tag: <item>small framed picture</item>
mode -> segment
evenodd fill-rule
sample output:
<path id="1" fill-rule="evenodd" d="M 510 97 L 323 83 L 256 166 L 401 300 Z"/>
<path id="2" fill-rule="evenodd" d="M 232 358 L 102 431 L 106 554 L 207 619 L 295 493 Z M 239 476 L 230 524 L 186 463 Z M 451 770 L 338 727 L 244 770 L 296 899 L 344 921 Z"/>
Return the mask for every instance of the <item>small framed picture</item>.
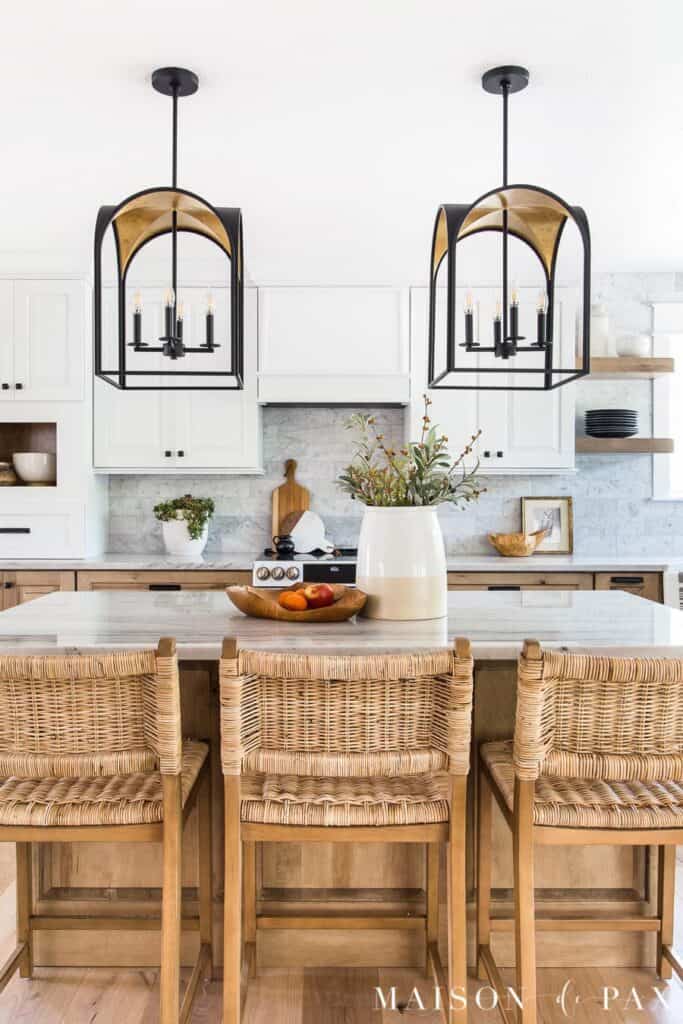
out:
<path id="1" fill-rule="evenodd" d="M 559 497 L 521 497 L 522 530 L 527 533 L 543 530 L 548 531 L 546 537 L 536 549 L 537 553 L 550 554 L 573 554 L 573 510 L 571 497 L 563 496 Z"/>

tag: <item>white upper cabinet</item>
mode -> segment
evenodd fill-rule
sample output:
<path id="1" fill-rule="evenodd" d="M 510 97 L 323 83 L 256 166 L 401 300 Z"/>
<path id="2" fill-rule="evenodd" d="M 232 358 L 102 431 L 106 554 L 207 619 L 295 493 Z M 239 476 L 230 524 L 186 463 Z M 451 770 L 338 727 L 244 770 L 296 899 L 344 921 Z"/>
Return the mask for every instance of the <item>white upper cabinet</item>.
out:
<path id="1" fill-rule="evenodd" d="M 256 396 L 257 335 L 257 302 L 255 289 L 245 289 L 245 385 L 242 391 L 212 390 L 118 390 L 101 380 L 95 380 L 94 459 L 95 469 L 112 472 L 130 471 L 185 473 L 197 469 L 207 472 L 262 473 L 261 418 Z M 194 344 L 198 342 L 206 299 L 206 289 L 184 289 L 186 336 Z M 141 288 L 145 337 L 154 337 L 162 328 L 152 317 L 157 317 L 161 308 L 162 290 Z M 167 367 L 167 361 L 157 354 L 136 354 L 131 352 L 128 357 L 131 366 L 136 358 L 135 368 L 154 370 Z M 196 354 L 185 358 L 183 369 L 195 371 L 206 367 L 207 356 Z M 216 378 L 204 377 L 197 380 L 204 388 L 216 383 Z M 110 344 L 105 334 L 103 348 Z M 153 385 L 158 378 L 151 377 L 148 381 Z"/>
<path id="2" fill-rule="evenodd" d="M 432 390 L 428 392 L 431 402 L 430 415 L 451 440 L 453 454 L 457 453 L 478 429 L 482 432 L 477 448 L 481 474 L 538 474 L 573 470 L 575 458 L 574 418 L 575 384 L 568 384 L 552 391 L 484 390 L 493 380 L 498 386 L 506 379 L 500 374 L 494 378 L 483 373 L 471 375 L 478 390 Z M 413 288 L 411 292 L 412 401 L 409 408 L 408 425 L 412 438 L 419 433 L 423 411 L 422 396 L 426 389 L 428 309 L 428 288 Z M 574 292 L 556 288 L 555 343 L 561 350 L 562 366 L 571 367 L 575 359 L 576 307 Z M 477 305 L 475 320 L 478 330 L 483 330 L 482 344 L 491 344 L 485 333 L 492 324 L 498 291 L 490 288 L 476 288 L 475 295 Z M 535 334 L 535 312 L 538 290 L 521 288 L 520 293 L 520 332 L 528 337 Z M 539 357 L 534 353 L 522 353 L 515 358 L 516 367 L 537 366 Z M 485 360 L 494 360 L 493 354 L 471 355 L 482 367 Z M 500 360 L 496 360 L 496 369 L 504 369 Z"/>
<path id="3" fill-rule="evenodd" d="M 0 282 L 0 400 L 58 401 L 82 399 L 84 394 L 84 352 L 86 295 L 84 282 L 76 280 L 37 279 Z"/>
<path id="4" fill-rule="evenodd" d="M 283 403 L 407 403 L 409 399 L 409 289 L 382 287 L 259 287 L 259 401 Z"/>

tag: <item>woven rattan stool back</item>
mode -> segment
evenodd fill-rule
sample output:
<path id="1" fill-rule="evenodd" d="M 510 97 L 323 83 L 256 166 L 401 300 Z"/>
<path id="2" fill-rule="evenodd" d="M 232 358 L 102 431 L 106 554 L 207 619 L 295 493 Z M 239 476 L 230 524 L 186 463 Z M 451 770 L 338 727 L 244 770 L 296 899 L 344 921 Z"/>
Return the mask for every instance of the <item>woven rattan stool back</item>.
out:
<path id="1" fill-rule="evenodd" d="M 519 660 L 517 706 L 514 745 L 515 772 L 520 779 L 534 780 L 541 774 L 559 777 L 622 780 L 679 780 L 683 778 L 683 659 L 618 658 L 543 651 L 536 641 L 527 641 Z"/>
<path id="2" fill-rule="evenodd" d="M 324 777 L 329 776 L 408 775 L 439 769 L 466 775 L 469 765 L 472 695 L 472 660 L 449 650 L 412 654 L 322 656 L 296 653 L 266 653 L 234 649 L 235 657 L 221 659 L 222 762 L 224 774 L 240 774 L 241 770 Z"/>
<path id="3" fill-rule="evenodd" d="M 174 642 L 162 640 L 157 651 L 136 650 L 102 654 L 59 656 L 0 656 L 0 775 L 30 778 L 65 777 L 88 777 L 155 770 L 176 775 L 181 769 L 181 729 L 178 666 Z"/>

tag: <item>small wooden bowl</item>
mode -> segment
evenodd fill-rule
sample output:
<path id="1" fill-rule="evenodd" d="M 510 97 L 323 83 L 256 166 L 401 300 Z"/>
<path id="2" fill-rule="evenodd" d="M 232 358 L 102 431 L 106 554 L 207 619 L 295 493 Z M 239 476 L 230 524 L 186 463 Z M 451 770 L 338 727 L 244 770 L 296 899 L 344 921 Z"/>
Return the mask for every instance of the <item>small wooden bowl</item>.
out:
<path id="1" fill-rule="evenodd" d="M 278 601 L 281 590 L 258 589 L 248 586 L 231 586 L 226 588 L 227 596 L 238 609 L 248 616 L 291 622 L 310 623 L 343 622 L 361 611 L 368 597 L 363 591 L 338 584 L 331 584 L 335 599 L 334 603 L 326 607 L 301 611 L 291 611 L 279 606 Z M 301 589 L 306 585 L 301 583 L 286 589 L 293 591 Z"/>
<path id="2" fill-rule="evenodd" d="M 489 534 L 488 539 L 500 554 L 507 557 L 526 557 L 532 555 L 536 549 L 545 538 L 548 531 L 544 530 L 540 530 L 530 533 L 507 533 Z"/>

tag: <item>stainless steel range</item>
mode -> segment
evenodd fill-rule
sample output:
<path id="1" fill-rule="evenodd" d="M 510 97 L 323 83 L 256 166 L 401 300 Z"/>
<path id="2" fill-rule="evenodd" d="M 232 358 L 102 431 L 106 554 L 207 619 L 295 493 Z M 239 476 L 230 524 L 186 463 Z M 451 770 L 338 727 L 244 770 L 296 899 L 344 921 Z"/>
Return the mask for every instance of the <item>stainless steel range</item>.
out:
<path id="1" fill-rule="evenodd" d="M 340 583 L 354 586 L 356 577 L 356 549 L 343 548 L 331 554 L 323 553 L 296 554 L 290 559 L 281 558 L 275 555 L 264 555 L 263 559 L 256 560 L 252 566 L 252 585 L 261 588 L 281 588 L 300 583 Z"/>

